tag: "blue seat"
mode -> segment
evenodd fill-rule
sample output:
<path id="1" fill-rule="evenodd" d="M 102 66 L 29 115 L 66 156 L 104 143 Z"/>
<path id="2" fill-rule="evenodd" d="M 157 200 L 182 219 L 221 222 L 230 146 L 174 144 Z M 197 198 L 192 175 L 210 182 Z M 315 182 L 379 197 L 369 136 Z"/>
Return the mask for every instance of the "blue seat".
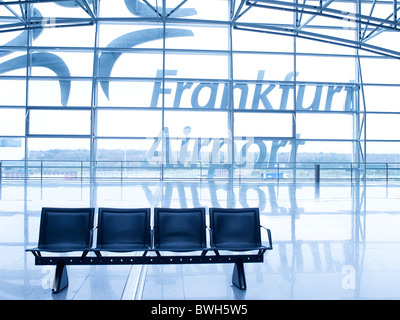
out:
<path id="1" fill-rule="evenodd" d="M 224 250 L 241 251 L 261 249 L 265 249 L 266 248 L 262 245 L 259 212 L 259 208 L 209 208 L 210 224 L 210 245 L 213 250 Z"/>
<path id="2" fill-rule="evenodd" d="M 90 250 L 92 245 L 92 240 L 94 213 L 94 208 L 52 208 L 47 207 L 42 208 L 39 235 L 38 247 L 32 250 L 40 251 L 57 252 L 84 251 Z"/>
<path id="3" fill-rule="evenodd" d="M 124 208 L 98 208 L 98 215 L 97 238 L 96 250 L 102 251 L 125 252 L 141 250 L 151 250 L 150 216 L 150 208 L 136 208 L 132 209 Z"/>
<path id="4" fill-rule="evenodd" d="M 219 250 L 238 251 L 247 251 L 258 250 L 258 253 L 262 255 L 266 250 L 272 250 L 272 244 L 271 231 L 267 229 L 269 241 L 269 247 L 262 245 L 261 236 L 261 228 L 258 208 L 209 208 L 210 228 L 210 245 L 217 255 L 219 255 Z M 237 287 L 243 290 L 246 290 L 246 281 L 244 267 L 244 262 L 240 257 L 235 263 L 232 278 L 232 283 Z"/>
<path id="5" fill-rule="evenodd" d="M 94 208 L 55 208 L 43 207 L 41 213 L 41 219 L 40 221 L 38 247 L 25 250 L 32 252 L 39 262 L 42 258 L 41 252 L 63 252 L 82 251 L 80 259 L 84 259 L 92 247 L 93 235 Z M 52 290 L 55 293 L 59 292 L 68 286 L 68 276 L 66 268 L 66 263 L 65 259 L 57 260 L 54 282 Z"/>
<path id="6" fill-rule="evenodd" d="M 182 208 L 178 209 L 162 208 L 154 208 L 154 249 L 157 251 L 161 250 L 168 251 L 191 251 L 206 250 L 207 248 L 206 235 L 205 208 L 192 208 L 186 209 Z"/>

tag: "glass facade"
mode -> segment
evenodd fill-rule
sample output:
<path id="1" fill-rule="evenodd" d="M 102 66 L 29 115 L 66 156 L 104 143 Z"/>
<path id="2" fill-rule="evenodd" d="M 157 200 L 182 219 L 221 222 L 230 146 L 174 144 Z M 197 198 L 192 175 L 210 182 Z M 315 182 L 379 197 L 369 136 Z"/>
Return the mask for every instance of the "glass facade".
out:
<path id="1" fill-rule="evenodd" d="M 400 153 L 400 134 L 399 83 L 400 59 L 398 6 L 396 1 L 350 0 L 305 1 L 165 0 L 82 0 L 72 1 L 0 2 L 1 32 L 0 37 L 0 161 L 24 161 L 26 176 L 33 173 L 25 168 L 33 161 L 81 162 L 75 168 L 87 177 L 100 177 L 123 167 L 125 177 L 158 178 L 202 178 L 271 177 L 303 175 L 302 169 L 294 172 L 287 169 L 315 163 L 349 164 L 366 172 L 367 163 L 378 162 L 389 163 L 398 161 Z"/>

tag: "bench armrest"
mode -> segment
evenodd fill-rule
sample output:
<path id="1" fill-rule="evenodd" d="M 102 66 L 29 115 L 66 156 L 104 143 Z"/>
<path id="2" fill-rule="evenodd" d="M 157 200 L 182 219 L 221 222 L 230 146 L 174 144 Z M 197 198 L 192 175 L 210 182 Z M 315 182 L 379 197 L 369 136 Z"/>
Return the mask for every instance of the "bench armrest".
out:
<path id="1" fill-rule="evenodd" d="M 260 224 L 260 228 L 265 229 L 267 231 L 269 246 L 269 248 L 267 249 L 271 250 L 273 249 L 272 240 L 272 235 L 270 229 L 267 228 L 261 225 Z"/>

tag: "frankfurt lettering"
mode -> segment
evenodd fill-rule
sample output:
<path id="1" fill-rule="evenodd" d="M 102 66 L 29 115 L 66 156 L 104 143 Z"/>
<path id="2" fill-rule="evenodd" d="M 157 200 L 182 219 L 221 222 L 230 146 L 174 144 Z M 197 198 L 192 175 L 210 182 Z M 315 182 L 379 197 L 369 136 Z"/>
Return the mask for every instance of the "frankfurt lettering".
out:
<path id="1" fill-rule="evenodd" d="M 248 109 L 256 110 L 260 109 L 265 110 L 288 110 L 292 109 L 293 102 L 288 97 L 296 91 L 296 106 L 297 110 L 309 110 L 316 111 L 320 110 L 331 111 L 334 107 L 336 111 L 352 111 L 354 107 L 354 93 L 357 88 L 354 83 L 342 84 L 309 84 L 299 83 L 295 86 L 293 80 L 293 72 L 289 72 L 285 77 L 284 82 L 265 82 L 265 70 L 259 70 L 256 83 L 252 82 L 236 82 L 232 84 L 232 88 L 235 98 L 236 96 L 234 108 L 239 110 Z M 229 93 L 230 87 L 227 83 L 207 82 L 200 82 L 196 84 L 192 81 L 178 81 L 174 84 L 170 82 L 165 82 L 166 87 L 163 89 L 162 82 L 156 81 L 154 84 L 150 107 L 155 108 L 159 107 L 163 93 L 167 97 L 172 96 L 172 108 L 189 107 L 193 108 L 214 109 L 229 109 Z M 165 76 L 177 76 L 178 70 L 165 70 Z M 162 70 L 158 70 L 156 76 L 158 78 L 162 77 Z M 185 99 L 184 103 L 181 102 Z"/>

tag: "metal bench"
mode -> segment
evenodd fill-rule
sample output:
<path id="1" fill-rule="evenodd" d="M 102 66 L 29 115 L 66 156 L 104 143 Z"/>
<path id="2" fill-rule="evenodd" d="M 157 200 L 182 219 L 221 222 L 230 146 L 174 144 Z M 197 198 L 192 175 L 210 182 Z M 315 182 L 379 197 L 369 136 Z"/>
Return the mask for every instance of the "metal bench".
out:
<path id="1" fill-rule="evenodd" d="M 151 210 L 147 208 L 124 209 L 114 208 L 98 208 L 98 225 L 94 226 L 95 208 L 42 208 L 40 224 L 38 247 L 25 250 L 33 253 L 36 265 L 56 265 L 55 276 L 52 290 L 56 294 L 68 286 L 67 265 L 103 265 L 182 264 L 234 263 L 232 282 L 238 289 L 246 290 L 244 263 L 264 262 L 264 252 L 272 249 L 272 239 L 270 230 L 260 225 L 259 208 L 239 209 L 209 208 L 209 228 L 206 224 L 206 208 L 171 209 L 167 208 L 154 208 L 154 225 L 151 229 Z M 268 245 L 264 246 L 261 240 L 261 227 L 267 231 Z M 79 251 L 78 255 L 65 254 Z M 125 255 L 134 251 L 136 255 Z M 44 256 L 44 252 L 53 254 Z M 92 245 L 95 238 L 96 244 Z"/>

